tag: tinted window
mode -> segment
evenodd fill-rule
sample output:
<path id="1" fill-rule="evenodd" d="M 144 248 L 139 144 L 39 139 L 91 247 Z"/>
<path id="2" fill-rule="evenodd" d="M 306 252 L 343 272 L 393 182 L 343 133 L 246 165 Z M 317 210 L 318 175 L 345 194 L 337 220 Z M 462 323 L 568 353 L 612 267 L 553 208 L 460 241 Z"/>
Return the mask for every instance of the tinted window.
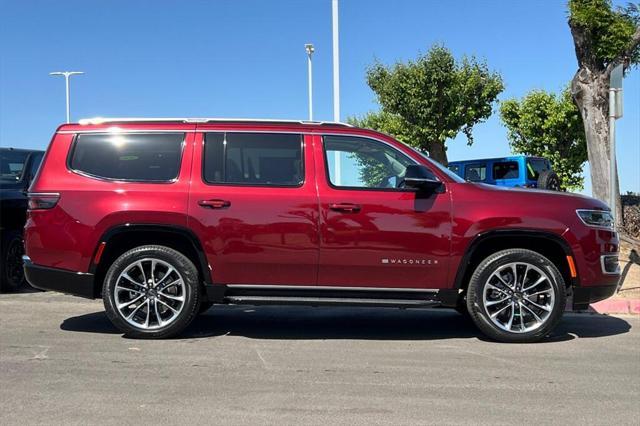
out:
<path id="1" fill-rule="evenodd" d="M 472 165 L 467 165 L 465 172 L 465 179 L 469 181 L 484 181 L 486 178 L 486 164 L 474 164 Z"/>
<path id="2" fill-rule="evenodd" d="M 302 135 L 293 134 L 243 133 L 207 133 L 205 137 L 204 170 L 204 178 L 207 183 L 219 183 L 254 185 L 297 186 L 304 181 L 302 150 Z"/>
<path id="3" fill-rule="evenodd" d="M 77 137 L 70 163 L 72 169 L 94 176 L 118 180 L 147 181 L 169 181 L 177 177 L 179 169 L 182 150 L 183 134 L 82 134 Z"/>
<path id="4" fill-rule="evenodd" d="M 503 162 L 498 162 L 494 163 L 493 168 L 493 175 L 494 179 L 513 179 L 519 177 L 518 163 L 515 161 L 507 161 Z"/>
<path id="5" fill-rule="evenodd" d="M 335 186 L 344 187 L 367 188 L 398 188 L 405 174 L 407 165 L 416 164 L 413 160 L 386 144 L 365 138 L 354 137 L 324 136 L 324 143 L 325 154 L 328 167 L 330 183 Z"/>
<path id="6" fill-rule="evenodd" d="M 28 152 L 7 150 L 0 150 L 0 179 L 3 181 L 15 182 L 20 181 L 28 155 Z"/>
<path id="7" fill-rule="evenodd" d="M 457 174 L 459 173 L 459 166 L 457 165 L 449 165 L 448 168 L 451 171 Z"/>
<path id="8" fill-rule="evenodd" d="M 541 172 L 545 171 L 550 169 L 547 160 L 543 159 L 527 159 L 527 179 L 532 180 L 537 180 Z"/>

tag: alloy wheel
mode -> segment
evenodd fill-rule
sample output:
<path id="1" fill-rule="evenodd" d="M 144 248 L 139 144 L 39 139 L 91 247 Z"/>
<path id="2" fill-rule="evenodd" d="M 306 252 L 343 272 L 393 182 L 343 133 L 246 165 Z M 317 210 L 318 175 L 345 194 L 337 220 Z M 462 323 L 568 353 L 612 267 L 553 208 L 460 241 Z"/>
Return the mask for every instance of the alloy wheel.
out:
<path id="1" fill-rule="evenodd" d="M 186 287 L 182 275 L 169 263 L 156 258 L 143 258 L 128 265 L 119 276 L 114 287 L 114 295 L 115 307 L 124 320 L 134 327 L 147 330 L 156 329 L 167 326 L 176 320 L 184 307 L 186 298 Z"/>
<path id="2" fill-rule="evenodd" d="M 512 333 L 526 333 L 540 328 L 548 319 L 553 311 L 556 295 L 550 276 L 537 266 L 524 262 L 513 262 L 501 266 L 494 271 L 486 282 L 484 287 L 482 301 L 486 312 L 493 324 L 505 331 Z"/>

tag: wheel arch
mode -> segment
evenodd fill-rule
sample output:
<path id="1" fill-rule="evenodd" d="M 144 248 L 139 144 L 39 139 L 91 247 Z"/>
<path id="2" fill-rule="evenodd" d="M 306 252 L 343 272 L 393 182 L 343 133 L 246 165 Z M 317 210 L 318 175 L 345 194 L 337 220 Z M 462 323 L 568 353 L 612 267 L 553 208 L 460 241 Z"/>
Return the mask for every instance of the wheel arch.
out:
<path id="1" fill-rule="evenodd" d="M 545 231 L 524 229 L 516 230 L 496 230 L 478 234 L 468 246 L 461 260 L 455 277 L 454 288 L 458 290 L 465 290 L 476 267 L 481 261 L 492 254 L 505 249 L 519 248 L 532 250 L 546 257 L 555 264 L 560 271 L 565 281 L 566 286 L 570 287 L 579 284 L 579 276 L 573 277 L 567 260 L 567 256 L 573 257 L 573 253 L 568 243 L 559 235 Z"/>
<path id="2" fill-rule="evenodd" d="M 160 224 L 126 224 L 112 227 L 103 234 L 94 250 L 89 272 L 94 274 L 96 282 L 102 282 L 108 269 L 115 259 L 128 250 L 142 245 L 153 244 L 166 246 L 174 249 L 182 253 L 192 261 L 198 271 L 200 281 L 208 285 L 212 285 L 209 264 L 199 239 L 190 229 L 179 226 Z M 99 257 L 99 262 L 95 263 L 96 257 Z M 104 249 L 100 248 L 104 243 Z"/>

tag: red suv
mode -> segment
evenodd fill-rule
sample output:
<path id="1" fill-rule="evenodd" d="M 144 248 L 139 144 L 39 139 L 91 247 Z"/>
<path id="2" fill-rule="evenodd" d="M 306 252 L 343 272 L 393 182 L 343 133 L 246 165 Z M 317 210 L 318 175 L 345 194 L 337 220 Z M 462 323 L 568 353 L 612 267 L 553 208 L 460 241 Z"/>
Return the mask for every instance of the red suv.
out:
<path id="1" fill-rule="evenodd" d="M 619 277 L 618 240 L 607 205 L 589 197 L 547 191 L 496 187 L 465 181 L 417 151 L 383 134 L 338 123 L 215 119 L 96 119 L 61 126 L 55 133 L 29 194 L 25 265 L 26 276 L 32 286 L 102 300 L 112 323 L 129 336 L 158 338 L 178 335 L 196 315 L 216 303 L 239 304 L 371 305 L 393 307 L 450 307 L 469 314 L 480 330 L 496 340 L 514 342 L 536 341 L 549 333 L 562 316 L 568 295 L 577 309 L 614 294 Z"/>

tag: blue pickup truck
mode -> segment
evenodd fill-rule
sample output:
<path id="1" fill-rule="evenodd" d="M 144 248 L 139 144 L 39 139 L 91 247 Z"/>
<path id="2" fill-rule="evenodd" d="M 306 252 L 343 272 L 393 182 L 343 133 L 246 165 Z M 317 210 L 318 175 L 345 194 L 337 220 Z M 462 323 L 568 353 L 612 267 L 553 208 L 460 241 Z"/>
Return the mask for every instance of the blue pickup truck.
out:
<path id="1" fill-rule="evenodd" d="M 522 187 L 555 190 L 561 190 L 560 179 L 552 169 L 549 160 L 539 157 L 518 155 L 507 157 L 458 161 L 449 162 L 448 168 L 461 177 L 469 181 L 509 187 Z"/>

